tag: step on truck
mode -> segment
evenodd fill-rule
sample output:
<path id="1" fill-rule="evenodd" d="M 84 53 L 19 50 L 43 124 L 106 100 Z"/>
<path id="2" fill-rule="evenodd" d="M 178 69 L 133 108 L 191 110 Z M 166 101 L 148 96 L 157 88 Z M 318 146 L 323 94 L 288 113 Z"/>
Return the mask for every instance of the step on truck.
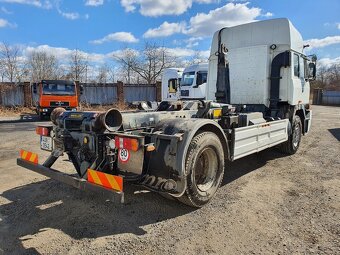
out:
<path id="1" fill-rule="evenodd" d="M 274 19 L 236 26 L 223 28 L 215 33 L 212 40 L 206 95 L 206 100 L 162 102 L 155 111 L 139 111 L 121 112 L 116 109 L 112 109 L 105 112 L 73 112 L 58 108 L 53 111 L 51 118 L 53 126 L 39 126 L 36 131 L 41 137 L 41 148 L 52 152 L 45 162 L 39 163 L 37 154 L 23 149 L 17 161 L 18 165 L 81 189 L 87 189 L 104 193 L 111 199 L 124 200 L 124 185 L 135 184 L 168 197 L 172 197 L 183 203 L 195 207 L 201 207 L 209 202 L 215 194 L 222 181 L 226 165 L 230 162 L 274 146 L 289 154 L 297 153 L 302 137 L 310 131 L 312 115 L 309 105 L 309 80 L 315 77 L 315 57 L 310 58 L 303 53 L 304 44 L 301 36 L 288 19 Z M 78 177 L 68 175 L 52 168 L 55 161 L 65 153 L 72 162 Z"/>

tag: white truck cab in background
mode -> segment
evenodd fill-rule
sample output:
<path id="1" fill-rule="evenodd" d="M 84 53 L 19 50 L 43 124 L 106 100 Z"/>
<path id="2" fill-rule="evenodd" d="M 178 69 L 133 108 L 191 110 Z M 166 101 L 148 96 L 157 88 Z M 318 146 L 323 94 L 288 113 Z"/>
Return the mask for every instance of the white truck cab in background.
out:
<path id="1" fill-rule="evenodd" d="M 162 79 L 162 101 L 174 101 L 179 100 L 180 96 L 179 86 L 182 76 L 184 68 L 167 68 L 163 70 Z"/>
<path id="2" fill-rule="evenodd" d="M 206 88 L 208 72 L 208 63 L 200 63 L 198 64 L 192 65 L 184 69 L 182 78 L 181 83 L 181 87 L 180 98 L 183 99 L 205 99 L 206 95 Z"/>

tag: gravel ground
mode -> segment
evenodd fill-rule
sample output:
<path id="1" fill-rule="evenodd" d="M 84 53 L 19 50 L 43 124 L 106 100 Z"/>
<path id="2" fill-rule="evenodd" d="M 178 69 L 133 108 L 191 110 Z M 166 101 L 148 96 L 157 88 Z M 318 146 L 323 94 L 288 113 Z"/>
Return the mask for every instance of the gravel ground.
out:
<path id="1" fill-rule="evenodd" d="M 239 160 L 228 165 L 223 183 L 213 201 L 202 209 L 193 209 L 162 197 L 154 193 L 139 191 L 137 187 L 128 187 L 125 205 L 110 203 L 95 194 L 80 191 L 21 168 L 17 166 L 15 161 L 19 148 L 29 149 L 38 152 L 38 137 L 34 133 L 34 127 L 39 123 L 0 123 L 0 253 L 7 254 L 196 254 L 330 254 L 340 254 L 340 107 L 313 106 L 313 123 L 311 133 L 303 139 L 298 153 L 292 156 L 286 156 L 272 149 Z M 68 162 L 60 161 L 59 167 L 71 167 Z M 39 152 L 42 158 L 47 157 L 46 153 Z"/>

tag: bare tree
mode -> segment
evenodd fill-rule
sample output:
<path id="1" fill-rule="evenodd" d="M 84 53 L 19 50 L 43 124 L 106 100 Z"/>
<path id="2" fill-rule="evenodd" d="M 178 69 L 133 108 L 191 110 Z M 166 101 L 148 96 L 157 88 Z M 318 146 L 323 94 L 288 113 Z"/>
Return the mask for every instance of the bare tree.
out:
<path id="1" fill-rule="evenodd" d="M 86 56 L 81 52 L 77 49 L 73 51 L 72 55 L 71 53 L 70 64 L 70 75 L 72 78 L 74 80 L 83 82 L 84 80 L 86 83 L 87 78 L 88 62 Z"/>
<path id="2" fill-rule="evenodd" d="M 176 58 L 171 56 L 168 52 L 166 48 L 157 46 L 156 44 L 145 43 L 144 48 L 139 55 L 135 50 L 129 49 L 123 50 L 121 54 L 114 56 L 127 73 L 127 80 L 129 84 L 131 81 L 131 71 L 132 71 L 138 74 L 138 81 L 139 77 L 149 84 L 155 83 L 157 78 L 159 77 L 164 69 L 171 66 L 175 62 Z"/>
<path id="3" fill-rule="evenodd" d="M 333 64 L 329 69 L 329 84 L 332 86 L 336 86 L 340 87 L 340 63 L 335 63 L 337 64 Z"/>
<path id="4" fill-rule="evenodd" d="M 2 65 L 3 72 L 2 76 L 3 76 L 2 80 L 4 78 L 6 78 L 11 82 L 15 81 L 20 75 L 19 74 L 19 68 L 20 70 L 19 63 L 19 48 L 16 46 L 11 46 L 3 42 L 0 46 L 0 57 Z"/>
<path id="5" fill-rule="evenodd" d="M 116 54 L 113 55 L 113 58 L 119 63 L 120 67 L 121 75 L 122 73 L 124 77 L 125 76 L 124 82 L 128 84 L 132 83 L 132 77 L 134 73 L 134 71 L 132 67 L 136 65 L 137 60 L 138 56 L 138 52 L 134 50 L 129 48 L 125 48 L 120 52 Z"/>
<path id="6" fill-rule="evenodd" d="M 108 74 L 109 70 L 107 66 L 108 65 L 104 65 L 100 67 L 99 66 L 97 78 L 97 82 L 102 84 L 106 84 L 108 79 Z"/>
<path id="7" fill-rule="evenodd" d="M 5 65 L 3 59 L 0 58 L 0 72 L 1 82 L 4 82 L 5 74 Z"/>
<path id="8" fill-rule="evenodd" d="M 206 62 L 207 62 L 207 59 L 203 57 L 200 51 L 195 51 L 194 55 L 191 58 L 188 63 L 188 65 L 192 65 L 201 63 Z"/>
<path id="9" fill-rule="evenodd" d="M 107 68 L 108 73 L 107 74 L 108 78 L 108 82 L 114 83 L 116 78 L 116 68 L 113 66 L 107 66 L 108 70 Z"/>
<path id="10" fill-rule="evenodd" d="M 30 72 L 32 82 L 33 81 L 38 81 L 46 79 L 57 79 L 59 78 L 58 70 L 59 72 L 58 62 L 55 56 L 47 53 L 43 51 L 35 51 L 30 54 L 30 55 L 27 62 Z"/>
<path id="11" fill-rule="evenodd" d="M 339 63 L 335 63 L 330 66 L 321 66 L 317 68 L 317 76 L 315 81 L 312 81 L 311 86 L 313 88 L 317 88 L 334 89 L 339 90 L 340 88 L 340 63 L 338 62 Z"/>

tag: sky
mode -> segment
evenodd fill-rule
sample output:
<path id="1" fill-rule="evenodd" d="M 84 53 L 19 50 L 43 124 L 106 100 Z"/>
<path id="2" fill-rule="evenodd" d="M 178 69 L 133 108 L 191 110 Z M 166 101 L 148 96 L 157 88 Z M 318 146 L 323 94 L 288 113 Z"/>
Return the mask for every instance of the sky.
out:
<path id="1" fill-rule="evenodd" d="M 60 59 L 66 59 L 72 50 L 78 49 L 86 54 L 91 62 L 97 65 L 102 64 L 111 59 L 113 54 L 118 54 L 121 49 L 128 47 L 138 50 L 142 48 L 145 42 L 154 42 L 169 49 L 170 53 L 184 59 L 193 57 L 199 51 L 201 56 L 208 57 L 211 40 L 213 33 L 223 27 L 236 25 L 253 21 L 284 17 L 290 19 L 294 25 L 300 32 L 305 41 L 311 46 L 307 52 L 311 54 L 317 54 L 320 64 L 327 65 L 340 62 L 340 0 L 219 0 L 70 0 L 0 0 L 0 42 L 14 45 L 19 45 L 25 55 L 35 50 L 46 50 L 56 55 Z"/>

